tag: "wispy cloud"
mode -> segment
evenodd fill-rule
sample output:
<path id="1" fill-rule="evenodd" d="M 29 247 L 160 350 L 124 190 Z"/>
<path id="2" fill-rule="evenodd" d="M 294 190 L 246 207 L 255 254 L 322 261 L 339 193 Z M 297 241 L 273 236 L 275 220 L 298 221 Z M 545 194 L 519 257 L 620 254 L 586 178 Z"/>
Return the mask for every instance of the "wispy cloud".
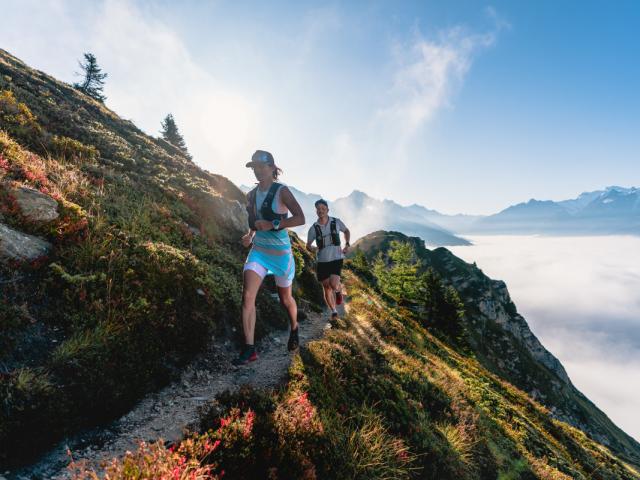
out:
<path id="1" fill-rule="evenodd" d="M 497 32 L 479 33 L 468 32 L 465 28 L 459 26 L 439 33 L 435 39 L 426 39 L 417 31 L 413 41 L 407 45 L 398 44 L 394 49 L 397 67 L 389 94 L 389 103 L 377 112 L 378 119 L 397 132 L 399 143 L 406 142 L 422 126 L 434 117 L 439 110 L 451 104 L 452 96 L 461 85 L 473 62 L 475 56 L 479 51 L 493 45 L 496 40 Z"/>
<path id="2" fill-rule="evenodd" d="M 182 38 L 171 26 L 144 9 L 144 4 L 125 0 L 104 0 L 88 8 L 80 3 L 50 2 L 43 4 L 34 1 L 31 9 L 24 5 L 16 6 L 11 13 L 18 21 L 9 23 L 1 34 L 10 40 L 5 46 L 29 63 L 34 62 L 36 66 L 69 81 L 76 81 L 71 72 L 78 70 L 74 58 L 81 58 L 82 52 L 90 51 L 96 55 L 99 63 L 109 75 L 106 86 L 107 106 L 123 116 L 132 120 L 149 134 L 158 135 L 161 121 L 167 113 L 173 113 L 195 159 L 203 167 L 232 176 L 244 174 L 243 165 L 233 160 L 246 157 L 256 138 L 264 138 L 262 101 L 228 84 L 224 84 L 211 74 L 204 65 L 197 62 Z M 42 33 L 37 39 L 24 34 L 26 24 Z M 38 13 L 28 20 L 24 12 L 30 10 Z M 43 63 L 48 58 L 57 60 L 57 64 Z"/>
<path id="3" fill-rule="evenodd" d="M 492 26 L 485 32 L 473 31 L 461 24 L 426 36 L 415 27 L 409 40 L 394 39 L 389 46 L 390 65 L 386 74 L 386 84 L 371 112 L 369 121 L 347 132 L 340 132 L 341 140 L 348 138 L 354 155 L 349 162 L 350 171 L 369 171 L 368 186 L 361 186 L 364 190 L 386 192 L 390 183 L 405 183 L 411 175 L 415 175 L 417 151 L 422 149 L 416 143 L 424 140 L 430 123 L 436 120 L 439 113 L 455 104 L 455 97 L 462 86 L 479 54 L 495 45 L 502 27 L 497 24 L 493 18 L 489 18 Z M 340 151 L 335 150 L 330 155 L 339 156 Z M 343 147 L 345 142 L 335 142 Z M 423 148 L 419 156 L 425 156 Z"/>
<path id="4" fill-rule="evenodd" d="M 202 65 L 196 62 L 181 38 L 172 28 L 156 18 L 146 15 L 135 3 L 119 0 L 106 0 L 90 43 L 96 52 L 110 68 L 111 83 L 109 103 L 116 111 L 127 112 L 151 134 L 157 134 L 160 120 L 169 112 L 173 113 L 197 162 L 211 170 L 237 173 L 243 167 L 231 160 L 246 157 L 250 138 L 260 137 L 262 117 L 259 100 L 249 97 L 247 93 L 222 84 Z"/>
<path id="5" fill-rule="evenodd" d="M 335 5 L 310 9 L 298 6 L 280 17 L 277 11 L 246 13 L 246 9 L 213 3 L 204 8 L 200 2 L 186 2 L 179 10 L 170 3 L 139 0 L 60 1 L 8 0 L 2 6 L 6 25 L 0 31 L 0 43 L 28 63 L 70 82 L 75 80 L 76 62 L 86 50 L 94 53 L 109 76 L 106 87 L 107 106 L 151 134 L 157 136 L 162 118 L 171 111 L 197 164 L 226 176 L 239 183 L 251 181 L 243 161 L 256 148 L 269 148 L 285 169 L 284 180 L 309 191 L 317 190 L 319 171 L 336 173 L 331 180 L 332 195 L 346 195 L 355 187 L 383 197 L 392 195 L 396 184 L 406 183 L 410 168 L 424 171 L 415 158 L 421 158 L 425 129 L 442 110 L 451 106 L 480 53 L 495 44 L 501 28 L 491 14 L 486 31 L 471 30 L 460 25 L 444 30 L 424 33 L 415 28 L 409 39 L 404 38 L 406 28 L 389 27 L 382 36 L 374 14 L 363 20 L 362 9 Z M 193 18 L 202 11 L 206 17 Z"/>

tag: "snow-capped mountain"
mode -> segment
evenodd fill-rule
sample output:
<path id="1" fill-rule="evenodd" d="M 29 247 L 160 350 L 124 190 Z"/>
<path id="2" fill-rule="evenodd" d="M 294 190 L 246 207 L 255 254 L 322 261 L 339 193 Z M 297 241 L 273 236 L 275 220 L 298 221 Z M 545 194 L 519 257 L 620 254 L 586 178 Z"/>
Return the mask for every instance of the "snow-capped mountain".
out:
<path id="1" fill-rule="evenodd" d="M 519 233 L 576 234 L 619 234 L 623 233 L 640 234 L 640 189 L 633 187 L 629 188 L 610 186 L 603 190 L 583 193 L 574 199 L 557 202 L 532 200 L 512 206 L 496 214 L 481 219 L 473 224 L 465 233 L 502 233 L 506 234 Z"/>
<path id="2" fill-rule="evenodd" d="M 356 189 L 349 196 L 330 201 L 330 214 L 342 218 L 352 231 L 355 239 L 377 230 L 393 230 L 424 239 L 428 245 L 440 246 L 468 244 L 467 240 L 456 235 L 486 234 L 640 234 L 640 188 L 611 186 L 601 190 L 581 193 L 577 198 L 559 201 L 529 199 L 529 201 L 510 206 L 496 214 L 487 216 L 465 215 L 447 215 L 417 204 L 403 206 L 391 200 L 378 200 Z M 295 230 L 305 239 L 309 227 L 315 218 L 314 202 L 322 196 L 318 194 L 309 194 L 290 187 L 303 208 L 308 224 Z M 243 191 L 248 191 L 250 187 L 242 186 Z"/>

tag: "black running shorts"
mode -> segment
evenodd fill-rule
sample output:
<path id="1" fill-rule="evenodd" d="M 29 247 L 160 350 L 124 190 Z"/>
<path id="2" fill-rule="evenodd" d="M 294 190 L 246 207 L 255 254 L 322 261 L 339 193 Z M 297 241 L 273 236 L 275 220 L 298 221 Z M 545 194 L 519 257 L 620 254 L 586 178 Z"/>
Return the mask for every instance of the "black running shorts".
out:
<path id="1" fill-rule="evenodd" d="M 336 275 L 340 276 L 343 263 L 343 259 L 327 262 L 317 262 L 317 277 L 320 282 L 328 278 L 332 275 Z"/>

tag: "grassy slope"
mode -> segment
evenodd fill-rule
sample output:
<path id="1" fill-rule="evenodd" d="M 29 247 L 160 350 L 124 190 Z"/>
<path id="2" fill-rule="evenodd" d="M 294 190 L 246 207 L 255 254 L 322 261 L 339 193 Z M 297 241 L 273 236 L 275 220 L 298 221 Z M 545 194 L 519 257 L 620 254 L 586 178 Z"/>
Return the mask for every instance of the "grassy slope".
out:
<path id="1" fill-rule="evenodd" d="M 495 282 L 482 273 L 476 266 L 463 261 L 444 248 L 426 249 L 422 240 L 395 232 L 377 232 L 360 239 L 355 246 L 361 248 L 371 259 L 380 251 L 385 252 L 392 240 L 409 241 L 413 243 L 419 256 L 425 265 L 433 267 L 443 278 L 445 282 L 452 283 L 459 292 L 465 304 L 466 318 L 475 354 L 484 366 L 504 379 L 526 392 L 536 391 L 541 402 L 548 408 L 555 410 L 555 415 L 586 432 L 599 442 L 606 445 L 623 458 L 640 466 L 640 445 L 618 427 L 599 409 L 571 384 L 563 382 L 551 371 L 531 356 L 518 340 L 494 322 L 483 317 L 478 307 L 479 301 L 495 288 Z M 516 308 L 512 303 L 506 307 L 510 315 L 517 315 Z"/>
<path id="2" fill-rule="evenodd" d="M 221 335 L 239 331 L 240 280 L 244 252 L 238 244 L 245 195 L 224 177 L 201 170 L 168 143 L 149 137 L 96 101 L 82 95 L 69 86 L 27 66 L 0 49 L 0 221 L 22 231 L 44 237 L 54 245 L 50 256 L 27 265 L 0 265 L 0 445 L 0 464 L 17 463 L 35 454 L 63 434 L 115 417 L 142 395 L 168 381 L 178 368 L 201 348 L 211 334 Z M 58 201 L 60 218 L 47 225 L 30 225 L 15 207 L 10 188 L 24 185 L 49 194 Z M 261 295 L 257 336 L 270 328 L 287 325 L 283 311 L 266 295 Z M 297 242 L 296 253 L 301 274 L 296 293 L 318 301 L 319 292 L 307 265 L 311 260 Z"/>
<path id="3" fill-rule="evenodd" d="M 285 479 L 290 478 L 415 479 L 638 479 L 638 472 L 578 430 L 551 418 L 547 409 L 482 366 L 475 358 L 464 356 L 425 329 L 411 311 L 390 306 L 361 277 L 349 272 L 345 277 L 350 294 L 349 312 L 339 328 L 330 331 L 323 339 L 310 343 L 291 366 L 289 383 L 279 393 L 267 394 L 246 390 L 237 395 L 223 396 L 211 414 L 202 420 L 203 432 L 188 439 L 175 449 L 167 450 L 160 444 L 147 446 L 111 466 L 110 479 L 138 478 L 140 470 L 153 477 L 162 472 L 172 472 L 180 478 L 188 478 L 188 474 L 206 472 L 212 478 L 251 478 Z M 154 460 L 145 464 L 144 455 Z M 92 478 L 79 473 L 76 478 Z"/>

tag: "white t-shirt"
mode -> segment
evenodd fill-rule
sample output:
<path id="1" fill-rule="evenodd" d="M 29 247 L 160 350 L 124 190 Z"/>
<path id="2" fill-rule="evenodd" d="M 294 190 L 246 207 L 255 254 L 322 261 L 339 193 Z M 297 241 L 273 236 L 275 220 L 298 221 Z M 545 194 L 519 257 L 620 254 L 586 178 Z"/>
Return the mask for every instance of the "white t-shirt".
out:
<path id="1" fill-rule="evenodd" d="M 330 225 L 332 220 L 334 217 L 329 217 L 329 221 L 324 225 L 319 224 L 317 221 L 311 226 L 308 232 L 307 238 L 316 241 L 316 234 L 315 225 L 319 225 L 322 235 L 324 248 L 318 250 L 317 258 L 317 262 L 329 262 L 345 258 L 342 252 L 342 247 L 334 245 L 331 238 L 331 229 Z M 343 222 L 339 219 L 335 218 L 336 222 L 336 228 L 338 232 L 345 232 L 347 229 Z"/>

